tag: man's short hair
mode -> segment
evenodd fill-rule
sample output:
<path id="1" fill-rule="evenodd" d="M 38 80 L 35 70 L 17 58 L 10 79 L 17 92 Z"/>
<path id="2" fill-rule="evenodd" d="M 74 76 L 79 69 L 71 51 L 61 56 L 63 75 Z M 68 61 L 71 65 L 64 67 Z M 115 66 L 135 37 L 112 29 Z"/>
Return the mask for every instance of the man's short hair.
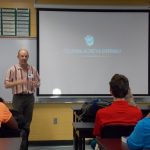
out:
<path id="1" fill-rule="evenodd" d="M 127 78 L 128 77 L 126 77 L 123 75 L 119 74 L 115 74 L 114 76 L 113 74 L 113 78 L 112 76 L 110 83 L 109 81 L 110 86 L 110 90 L 111 90 L 113 96 L 117 98 L 123 98 L 128 94 L 129 88 L 129 82 Z"/>

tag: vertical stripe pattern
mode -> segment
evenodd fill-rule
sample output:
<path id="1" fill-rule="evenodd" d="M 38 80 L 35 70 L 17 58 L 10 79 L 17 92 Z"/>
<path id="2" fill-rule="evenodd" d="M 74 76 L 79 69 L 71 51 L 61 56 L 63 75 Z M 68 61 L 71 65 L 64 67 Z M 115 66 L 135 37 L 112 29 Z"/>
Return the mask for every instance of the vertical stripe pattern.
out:
<path id="1" fill-rule="evenodd" d="M 5 79 L 5 81 L 14 82 L 12 81 L 22 80 L 33 81 L 37 81 L 37 88 L 40 84 L 40 80 L 39 75 L 36 69 L 32 66 L 28 65 L 28 69 L 26 71 L 22 69 L 20 65 L 18 64 L 17 64 L 13 66 L 7 71 Z M 34 93 L 36 87 L 33 87 L 31 83 L 29 82 L 27 82 L 27 83 L 14 86 L 12 89 L 12 93 L 14 94 L 27 93 Z"/>

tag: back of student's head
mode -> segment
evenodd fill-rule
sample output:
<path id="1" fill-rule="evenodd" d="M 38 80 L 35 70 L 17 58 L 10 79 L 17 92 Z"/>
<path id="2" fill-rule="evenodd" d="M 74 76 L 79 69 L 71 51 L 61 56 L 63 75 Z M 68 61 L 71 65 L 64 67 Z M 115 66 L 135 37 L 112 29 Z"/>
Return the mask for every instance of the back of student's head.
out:
<path id="1" fill-rule="evenodd" d="M 127 78 L 128 77 L 126 77 L 123 75 L 119 74 L 115 74 L 114 76 L 113 74 L 113 78 L 112 76 L 110 83 L 109 81 L 110 86 L 110 90 L 113 96 L 117 98 L 123 98 L 127 95 L 129 88 L 129 82 Z"/>
<path id="2" fill-rule="evenodd" d="M 4 100 L 1 96 L 0 98 L 0 102 L 4 102 Z"/>

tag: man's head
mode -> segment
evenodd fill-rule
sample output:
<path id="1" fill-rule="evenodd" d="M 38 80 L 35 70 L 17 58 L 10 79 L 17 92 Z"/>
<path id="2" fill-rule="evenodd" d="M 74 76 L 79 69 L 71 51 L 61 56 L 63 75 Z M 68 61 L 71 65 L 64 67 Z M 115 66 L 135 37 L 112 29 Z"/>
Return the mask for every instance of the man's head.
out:
<path id="1" fill-rule="evenodd" d="M 110 91 L 112 95 L 116 98 L 125 98 L 125 97 L 127 94 L 129 90 L 129 82 L 127 78 L 123 75 L 119 74 L 115 74 L 111 79 L 110 83 L 109 81 L 110 87 Z"/>
<path id="2" fill-rule="evenodd" d="M 20 66 L 27 65 L 28 57 L 29 59 L 29 54 L 27 50 L 23 48 L 19 50 L 18 53 L 17 58 L 18 56 L 19 64 L 22 65 Z"/>

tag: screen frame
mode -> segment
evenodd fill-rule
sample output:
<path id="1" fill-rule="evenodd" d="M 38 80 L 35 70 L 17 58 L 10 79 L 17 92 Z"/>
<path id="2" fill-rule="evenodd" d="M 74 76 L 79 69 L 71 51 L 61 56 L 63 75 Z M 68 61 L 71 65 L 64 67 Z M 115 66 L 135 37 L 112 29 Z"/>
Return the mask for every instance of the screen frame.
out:
<path id="1" fill-rule="evenodd" d="M 40 42 L 39 39 L 40 35 L 39 34 L 39 15 L 40 11 L 64 11 L 71 12 L 69 11 L 76 12 L 132 12 L 147 12 L 148 14 L 148 19 L 149 17 L 148 24 L 149 22 L 148 27 L 149 27 L 148 30 L 148 94 L 135 94 L 133 95 L 138 97 L 145 96 L 150 96 L 150 78 L 149 80 L 150 70 L 149 66 L 150 62 L 150 52 L 149 54 L 150 46 L 150 37 L 149 39 L 150 31 L 150 10 L 148 9 L 97 9 L 89 8 L 84 9 L 80 8 L 37 8 L 37 39 L 37 70 L 40 71 L 40 68 L 39 63 L 40 59 L 39 52 L 40 54 L 39 43 Z M 39 89 L 37 89 L 37 96 L 49 97 L 53 97 L 57 96 L 62 97 L 87 97 L 100 96 L 109 97 L 112 95 L 108 94 L 62 94 L 58 95 L 48 94 L 40 94 Z"/>

